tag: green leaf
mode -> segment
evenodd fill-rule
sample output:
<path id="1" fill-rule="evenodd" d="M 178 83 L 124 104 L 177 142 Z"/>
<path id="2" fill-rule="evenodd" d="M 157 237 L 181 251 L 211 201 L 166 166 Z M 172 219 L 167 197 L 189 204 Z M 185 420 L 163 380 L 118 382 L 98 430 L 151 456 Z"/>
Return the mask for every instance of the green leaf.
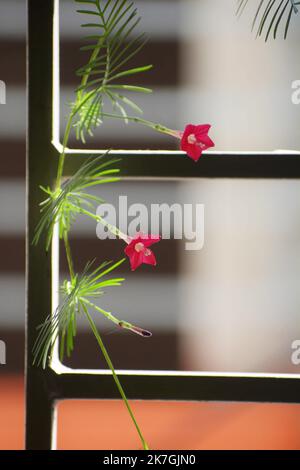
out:
<path id="1" fill-rule="evenodd" d="M 279 27 L 283 21 L 285 21 L 284 34 L 284 39 L 286 39 L 291 21 L 292 17 L 299 12 L 298 6 L 300 5 L 300 1 L 290 0 L 259 0 L 252 25 L 252 30 L 256 29 L 257 36 L 262 36 L 264 33 L 266 42 L 273 31 L 273 38 L 276 39 Z M 237 15 L 241 16 L 245 10 L 250 0 L 238 0 Z"/>
<path id="2" fill-rule="evenodd" d="M 68 355 L 72 352 L 77 329 L 77 320 L 78 316 L 85 316 L 86 308 L 99 312 L 116 325 L 123 324 L 129 329 L 134 326 L 117 318 L 109 312 L 98 306 L 93 303 L 93 299 L 100 297 L 105 294 L 105 288 L 120 286 L 125 279 L 120 277 L 110 278 L 106 278 L 109 274 L 120 266 L 125 260 L 124 258 L 115 263 L 109 262 L 102 263 L 98 268 L 91 270 L 92 263 L 88 263 L 81 274 L 76 274 L 72 280 L 65 280 L 61 287 L 61 291 L 63 298 L 61 303 L 52 315 L 48 316 L 43 324 L 38 327 L 39 332 L 33 348 L 34 363 L 46 367 L 48 359 L 51 357 L 55 342 L 60 336 L 60 357 L 62 361 L 65 353 Z"/>
<path id="3" fill-rule="evenodd" d="M 81 24 L 81 27 L 86 28 L 91 28 L 96 27 L 94 28 L 99 28 L 103 29 L 105 27 L 101 24 L 95 23 L 88 23 L 84 24 Z"/>
<path id="4" fill-rule="evenodd" d="M 152 93 L 152 89 L 147 88 L 143 87 L 128 85 L 109 85 L 108 89 L 121 89 L 129 91 L 144 93 L 148 94 L 151 93 Z"/>
<path id="5" fill-rule="evenodd" d="M 99 16 L 98 12 L 90 10 L 76 10 L 77 12 L 81 14 L 85 14 Z"/>
<path id="6" fill-rule="evenodd" d="M 128 98 L 118 93 L 114 95 L 120 100 L 124 102 L 124 104 L 125 104 L 131 108 L 135 111 L 140 114 L 143 114 L 143 112 L 141 108 L 134 102 Z"/>
<path id="7" fill-rule="evenodd" d="M 122 72 L 119 73 L 111 77 L 110 78 L 107 82 L 126 76 L 141 73 L 147 71 L 153 68 L 153 66 L 151 65 L 147 65 L 149 66 L 146 66 L 130 69 L 126 71 Z"/>
<path id="8" fill-rule="evenodd" d="M 94 195 L 88 194 L 85 190 L 90 187 L 97 185 L 110 183 L 119 181 L 118 177 L 112 176 L 120 171 L 114 168 L 107 167 L 114 164 L 119 160 L 104 160 L 108 153 L 87 160 L 75 174 L 64 182 L 61 189 L 53 191 L 48 188 L 41 188 L 48 196 L 41 204 L 41 217 L 36 229 L 33 244 L 37 244 L 43 234 L 45 234 L 46 244 L 46 248 L 48 251 L 51 242 L 55 224 L 59 223 L 59 232 L 60 238 L 63 238 L 64 233 L 68 233 L 74 220 L 82 211 L 82 206 L 94 207 L 94 205 L 103 203 L 103 199 Z"/>
<path id="9" fill-rule="evenodd" d="M 127 63 L 135 58 L 146 42 L 143 34 L 136 36 L 135 30 L 140 20 L 133 2 L 129 0 L 109 0 L 105 1 L 99 0 L 88 2 L 77 0 L 77 3 L 93 5 L 90 9 L 79 9 L 79 14 L 95 15 L 99 21 L 85 22 L 81 25 L 87 30 L 91 29 L 92 33 L 84 38 L 90 42 L 95 41 L 80 48 L 84 51 L 90 51 L 90 58 L 88 62 L 77 70 L 77 75 L 81 77 L 81 83 L 76 90 L 77 94 L 76 100 L 72 107 L 73 122 L 77 138 L 85 142 L 87 135 L 93 135 L 94 130 L 102 124 L 104 118 L 113 115 L 107 107 L 111 105 L 118 116 L 128 123 L 127 112 L 124 105 L 128 105 L 131 109 L 140 114 L 142 110 L 130 99 L 126 95 L 125 91 L 133 93 L 150 93 L 152 90 L 143 87 L 114 82 L 128 76 L 135 75 L 149 71 L 153 66 L 149 65 L 136 67 L 127 67 Z M 122 94 L 114 93 L 112 86 L 116 86 L 115 90 L 123 90 Z M 93 34 L 96 27 L 100 29 L 99 34 Z M 102 98 L 109 97 L 110 102 Z"/>

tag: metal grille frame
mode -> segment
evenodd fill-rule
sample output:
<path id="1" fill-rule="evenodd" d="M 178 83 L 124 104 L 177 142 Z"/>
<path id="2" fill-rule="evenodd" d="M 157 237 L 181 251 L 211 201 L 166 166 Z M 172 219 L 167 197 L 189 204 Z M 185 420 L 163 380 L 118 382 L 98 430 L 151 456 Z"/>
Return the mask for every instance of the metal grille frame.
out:
<path id="1" fill-rule="evenodd" d="M 105 370 L 74 370 L 66 368 L 56 360 L 45 370 L 32 366 L 32 350 L 36 335 L 36 329 L 44 320 L 53 307 L 53 284 L 56 275 L 53 271 L 51 252 L 45 253 L 43 241 L 36 247 L 32 247 L 31 243 L 36 225 L 39 219 L 40 184 L 47 186 L 55 177 L 60 147 L 59 138 L 59 107 L 57 103 L 59 96 L 59 41 L 58 14 L 59 0 L 27 0 L 28 10 L 28 46 L 27 50 L 28 104 L 27 175 L 26 281 L 27 285 L 26 348 L 26 449 L 54 449 L 56 438 L 55 414 L 57 401 L 67 399 L 120 399 L 110 372 Z M 122 371 L 117 371 L 129 399 L 149 400 L 300 403 L 300 374 L 220 373 L 161 371 Z M 138 151 L 115 151 L 123 157 L 122 174 L 131 179 L 140 179 L 158 178 L 162 180 L 190 178 L 249 178 L 300 179 L 300 153 L 229 153 L 212 152 L 201 158 L 201 162 L 197 165 L 182 156 L 182 152 Z M 67 160 L 66 172 L 77 167 L 87 155 L 99 154 L 99 151 L 68 150 L 70 156 Z"/>

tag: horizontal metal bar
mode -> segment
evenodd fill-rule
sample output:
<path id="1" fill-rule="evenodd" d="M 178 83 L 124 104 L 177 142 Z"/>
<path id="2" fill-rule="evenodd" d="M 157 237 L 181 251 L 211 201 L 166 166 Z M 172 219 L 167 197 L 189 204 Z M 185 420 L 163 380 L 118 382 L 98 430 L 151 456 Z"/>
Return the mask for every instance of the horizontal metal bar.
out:
<path id="1" fill-rule="evenodd" d="M 118 372 L 119 377 L 129 399 L 144 400 L 183 401 L 191 401 L 250 402 L 287 403 L 300 403 L 300 380 L 296 374 L 294 379 L 290 374 L 285 377 L 257 374 L 242 375 L 218 374 L 199 374 L 167 374 L 127 373 Z M 67 373 L 57 374 L 50 369 L 45 372 L 51 393 L 51 398 L 55 400 L 70 399 L 120 399 L 120 396 L 110 373 L 100 373 L 84 371 L 79 373 L 75 371 Z"/>
<path id="2" fill-rule="evenodd" d="M 173 178 L 179 179 L 186 178 L 271 178 L 278 179 L 282 178 L 295 179 L 300 178 L 300 153 L 279 153 L 275 152 L 267 153 L 228 153 L 210 152 L 202 156 L 200 160 L 196 163 L 191 160 L 183 152 L 133 151 L 111 151 L 109 155 L 120 159 L 119 166 L 124 177 L 141 178 L 162 178 L 166 179 Z M 99 155 L 102 151 L 85 151 L 83 152 L 69 151 L 69 157 L 66 162 L 66 168 L 65 173 L 70 174 L 80 166 L 86 158 L 95 155 Z"/>

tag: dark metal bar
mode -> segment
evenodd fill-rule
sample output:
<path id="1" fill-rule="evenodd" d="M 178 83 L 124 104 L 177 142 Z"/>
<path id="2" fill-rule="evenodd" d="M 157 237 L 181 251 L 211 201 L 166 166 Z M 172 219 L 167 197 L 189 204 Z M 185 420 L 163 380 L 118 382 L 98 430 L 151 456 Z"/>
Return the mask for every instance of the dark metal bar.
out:
<path id="1" fill-rule="evenodd" d="M 142 152 L 136 155 L 128 150 L 128 154 L 123 156 L 118 153 L 111 152 L 110 156 L 122 159 L 119 165 L 121 172 L 121 176 L 138 178 L 145 177 L 172 178 L 260 178 L 274 179 L 293 178 L 300 178 L 300 154 L 281 154 L 277 153 L 245 154 L 228 154 L 211 152 L 203 155 L 200 160 L 196 163 L 189 159 L 185 154 L 176 152 L 170 152 L 167 154 L 154 152 L 151 154 Z M 79 154 L 75 151 L 69 156 L 66 167 L 66 175 L 78 168 L 82 162 L 91 154 Z"/>
<path id="2" fill-rule="evenodd" d="M 51 143 L 52 136 L 53 34 L 53 0 L 28 0 L 29 21 L 28 26 L 29 129 L 28 134 L 27 169 L 27 244 L 26 267 L 27 290 L 26 357 L 26 449 L 51 449 L 54 404 L 57 399 L 120 399 L 119 394 L 110 374 L 86 372 L 57 373 L 50 369 L 43 370 L 32 366 L 32 349 L 36 336 L 36 329 L 51 311 L 51 253 L 46 254 L 43 239 L 37 247 L 31 247 L 35 227 L 39 219 L 38 202 L 42 199 L 38 184 L 47 186 L 55 177 L 57 151 Z M 121 372 L 120 379 L 130 399 L 160 400 L 268 402 L 279 403 L 300 403 L 300 376 L 242 375 L 211 375 L 151 374 L 139 373 L 125 374 Z M 183 154 L 176 152 L 142 152 L 138 154 L 129 151 L 122 158 L 121 168 L 123 176 L 137 178 L 150 177 L 173 178 L 300 178 L 300 154 L 265 153 L 261 154 L 223 154 L 214 152 L 203 156 L 197 165 Z M 66 175 L 78 167 L 88 154 L 81 155 L 75 149 L 67 160 Z"/>
<path id="3" fill-rule="evenodd" d="M 28 0 L 28 76 L 29 84 L 28 105 L 29 109 L 28 126 L 27 171 L 27 209 L 26 248 L 27 309 L 26 330 L 26 449 L 51 449 L 53 409 L 51 394 L 51 389 L 45 379 L 44 370 L 32 366 L 32 349 L 37 333 L 36 327 L 42 323 L 51 310 L 51 253 L 45 253 L 45 241 L 41 239 L 39 245 L 35 247 L 31 246 L 35 228 L 40 217 L 38 204 L 42 197 L 39 185 L 47 186 L 53 179 L 56 165 L 55 150 L 51 144 L 52 120 L 52 31 L 53 6 L 53 1 Z"/>

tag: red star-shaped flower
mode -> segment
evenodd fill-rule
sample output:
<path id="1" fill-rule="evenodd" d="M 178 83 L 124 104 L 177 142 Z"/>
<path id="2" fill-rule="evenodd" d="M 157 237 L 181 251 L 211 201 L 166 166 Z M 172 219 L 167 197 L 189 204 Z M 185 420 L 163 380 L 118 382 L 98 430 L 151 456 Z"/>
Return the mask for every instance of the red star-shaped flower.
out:
<path id="1" fill-rule="evenodd" d="M 138 234 L 135 237 L 130 239 L 130 241 L 124 251 L 129 258 L 132 270 L 134 271 L 143 263 L 155 266 L 156 264 L 156 259 L 153 253 L 149 248 L 151 245 L 160 241 L 160 237 L 157 236 Z"/>
<path id="2" fill-rule="evenodd" d="M 211 127 L 210 125 L 196 125 L 188 124 L 185 129 L 181 136 L 181 150 L 185 151 L 189 157 L 196 161 L 201 157 L 203 151 L 209 148 L 214 147 L 214 143 L 208 135 L 208 133 Z"/>

